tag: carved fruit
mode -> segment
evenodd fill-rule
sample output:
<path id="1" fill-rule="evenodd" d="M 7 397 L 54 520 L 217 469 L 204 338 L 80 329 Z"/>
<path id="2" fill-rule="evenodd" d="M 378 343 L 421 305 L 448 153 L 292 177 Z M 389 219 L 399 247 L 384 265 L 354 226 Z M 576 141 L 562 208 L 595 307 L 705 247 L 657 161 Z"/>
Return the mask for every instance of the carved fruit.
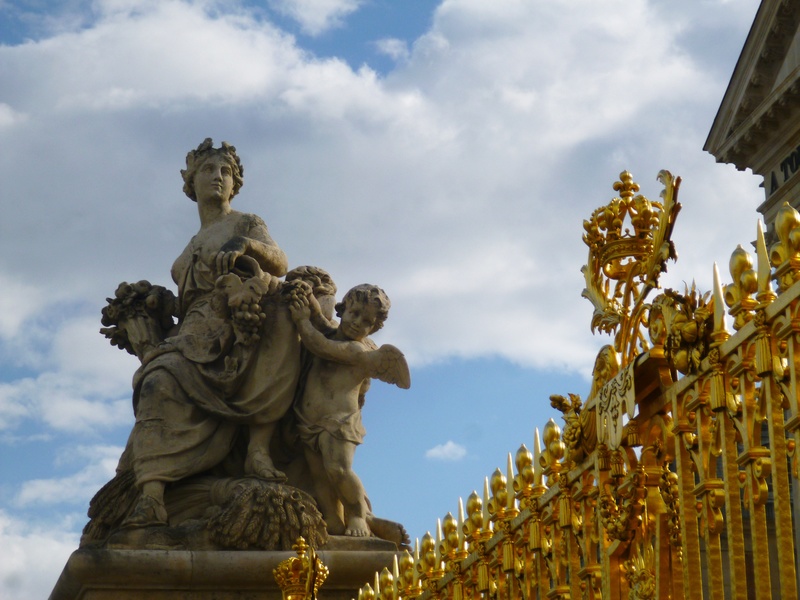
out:
<path id="1" fill-rule="evenodd" d="M 693 343 L 697 340 L 698 326 L 695 321 L 690 321 L 683 326 L 681 331 L 681 335 L 684 340 L 689 343 Z"/>
<path id="2" fill-rule="evenodd" d="M 682 349 L 675 353 L 673 360 L 673 364 L 676 369 L 680 372 L 684 374 L 688 372 L 689 366 L 689 357 L 687 349 Z"/>

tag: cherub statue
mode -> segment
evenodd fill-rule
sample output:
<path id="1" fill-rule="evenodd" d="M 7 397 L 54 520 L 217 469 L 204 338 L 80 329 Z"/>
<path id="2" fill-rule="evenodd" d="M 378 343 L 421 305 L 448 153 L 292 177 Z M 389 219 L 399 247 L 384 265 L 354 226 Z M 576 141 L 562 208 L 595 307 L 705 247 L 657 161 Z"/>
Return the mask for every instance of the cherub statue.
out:
<path id="1" fill-rule="evenodd" d="M 314 481 L 316 498 L 330 533 L 361 537 L 370 535 L 369 518 L 369 505 L 362 483 L 351 467 L 356 446 L 362 442 L 365 432 L 361 420 L 360 398 L 364 382 L 375 377 L 404 389 L 410 388 L 410 375 L 404 355 L 396 347 L 386 344 L 379 348 L 367 337 L 382 327 L 388 315 L 390 302 L 384 291 L 376 286 L 364 284 L 352 288 L 336 306 L 336 314 L 342 320 L 330 339 L 311 324 L 310 298 L 306 293 L 295 293 L 289 307 L 303 343 L 313 357 L 303 392 L 295 406 L 298 430 Z"/>

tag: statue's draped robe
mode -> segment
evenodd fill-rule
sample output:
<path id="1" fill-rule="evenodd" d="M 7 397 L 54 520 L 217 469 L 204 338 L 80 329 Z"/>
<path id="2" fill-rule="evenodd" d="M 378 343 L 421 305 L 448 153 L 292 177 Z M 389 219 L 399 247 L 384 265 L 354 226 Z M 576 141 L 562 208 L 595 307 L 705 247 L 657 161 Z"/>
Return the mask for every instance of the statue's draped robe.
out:
<path id="1" fill-rule="evenodd" d="M 193 239 L 174 263 L 171 273 L 179 291 L 179 330 L 150 355 L 134 377 L 134 410 L 136 418 L 129 445 L 137 486 L 150 481 L 173 482 L 208 470 L 222 463 L 230 453 L 243 426 L 276 422 L 289 410 L 298 381 L 300 366 L 300 341 L 286 305 L 277 292 L 264 298 L 262 305 L 265 316 L 260 332 L 260 339 L 248 345 L 237 342 L 225 297 L 214 285 L 219 273 L 215 272 L 214 260 L 222 245 L 219 240 L 201 233 Z M 273 244 L 262 221 L 256 217 L 237 213 L 228 217 L 242 221 L 235 224 L 236 230 L 257 230 Z"/>

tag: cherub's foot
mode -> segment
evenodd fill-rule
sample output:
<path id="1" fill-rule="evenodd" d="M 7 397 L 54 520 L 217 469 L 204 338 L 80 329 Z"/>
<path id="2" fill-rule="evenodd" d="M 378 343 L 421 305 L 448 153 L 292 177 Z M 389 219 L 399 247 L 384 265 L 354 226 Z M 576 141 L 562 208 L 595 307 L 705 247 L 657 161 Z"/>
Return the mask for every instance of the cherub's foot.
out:
<path id="1" fill-rule="evenodd" d="M 371 533 L 365 519 L 360 517 L 352 517 L 348 519 L 345 535 L 356 537 L 367 537 L 371 535 Z"/>
<path id="2" fill-rule="evenodd" d="M 262 450 L 257 450 L 249 453 L 246 459 L 244 467 L 245 475 L 251 475 L 269 481 L 277 482 L 281 483 L 287 481 L 287 476 L 281 471 L 276 469 L 268 453 Z"/>
<path id="3" fill-rule="evenodd" d="M 122 523 L 121 528 L 128 529 L 141 528 L 155 526 L 162 526 L 167 524 L 168 515 L 163 502 L 149 495 L 141 495 L 133 509 Z"/>

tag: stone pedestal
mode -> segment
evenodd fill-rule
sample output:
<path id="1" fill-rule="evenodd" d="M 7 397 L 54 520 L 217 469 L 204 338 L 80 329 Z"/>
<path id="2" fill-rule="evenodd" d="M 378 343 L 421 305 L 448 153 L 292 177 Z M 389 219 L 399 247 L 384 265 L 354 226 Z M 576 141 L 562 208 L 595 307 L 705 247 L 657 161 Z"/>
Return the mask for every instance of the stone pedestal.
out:
<path id="1" fill-rule="evenodd" d="M 100 549 L 84 548 L 73 552 L 51 594 L 50 600 L 257 600 L 281 600 L 282 595 L 273 575 L 273 570 L 280 562 L 297 555 L 293 552 L 243 551 L 201 551 Z M 330 571 L 318 594 L 320 600 L 350 600 L 357 597 L 359 588 L 374 581 L 374 573 L 392 565 L 395 552 L 387 549 L 385 543 L 376 543 L 374 549 L 349 550 L 319 550 L 317 554 Z"/>

